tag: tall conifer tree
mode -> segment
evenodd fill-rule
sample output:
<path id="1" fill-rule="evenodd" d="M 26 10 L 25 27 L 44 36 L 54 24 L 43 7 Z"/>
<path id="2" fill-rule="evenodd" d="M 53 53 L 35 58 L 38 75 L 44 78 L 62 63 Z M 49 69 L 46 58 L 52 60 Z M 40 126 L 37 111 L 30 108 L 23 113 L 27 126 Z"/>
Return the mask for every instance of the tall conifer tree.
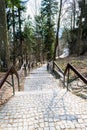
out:
<path id="1" fill-rule="evenodd" d="M 55 15 L 57 12 L 57 1 L 56 0 L 52 1 L 54 0 L 42 0 L 41 5 L 41 13 L 43 16 L 45 20 L 44 36 L 44 43 L 45 45 L 44 50 L 47 54 L 47 58 L 48 60 L 52 58 L 53 52 L 53 46 L 55 38 L 54 39 L 55 35 L 55 32 L 54 29 L 55 31 L 54 27 L 55 23 L 54 24 Z"/>

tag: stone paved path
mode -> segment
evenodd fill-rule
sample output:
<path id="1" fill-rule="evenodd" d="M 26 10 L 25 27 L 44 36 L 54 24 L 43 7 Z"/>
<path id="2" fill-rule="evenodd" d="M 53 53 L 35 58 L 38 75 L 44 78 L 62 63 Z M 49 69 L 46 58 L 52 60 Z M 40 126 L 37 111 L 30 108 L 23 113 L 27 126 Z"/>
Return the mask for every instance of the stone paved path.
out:
<path id="1" fill-rule="evenodd" d="M 44 66 L 34 70 L 31 73 L 27 78 L 26 76 L 25 85 L 25 91 L 23 92 L 17 92 L 15 96 L 11 98 L 7 104 L 0 110 L 0 130 L 87 130 L 87 102 L 84 100 L 66 91 L 67 90 L 60 87 L 61 85 L 59 81 L 59 80 L 54 79 L 53 76 L 46 71 L 46 67 L 44 64 Z"/>

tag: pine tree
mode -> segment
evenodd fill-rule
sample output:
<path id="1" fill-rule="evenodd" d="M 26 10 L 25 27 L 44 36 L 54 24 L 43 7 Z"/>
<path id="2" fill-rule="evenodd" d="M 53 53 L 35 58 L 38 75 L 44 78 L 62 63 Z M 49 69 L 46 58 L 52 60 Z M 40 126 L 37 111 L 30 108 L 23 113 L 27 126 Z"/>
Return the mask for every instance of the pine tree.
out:
<path id="1" fill-rule="evenodd" d="M 44 35 L 44 52 L 48 53 L 47 54 L 47 58 L 48 60 L 52 58 L 53 54 L 53 46 L 55 38 L 55 33 L 54 29 L 55 31 L 54 27 L 55 23 L 54 25 L 55 14 L 57 13 L 57 4 L 56 0 L 52 1 L 54 0 L 42 0 L 41 7 L 41 13 L 43 17 L 45 20 Z"/>
<path id="2" fill-rule="evenodd" d="M 21 48 L 20 54 L 19 52 L 21 64 L 23 64 L 23 60 L 22 47 L 22 39 L 23 41 L 22 34 L 22 30 L 21 32 L 22 28 L 22 25 L 23 21 L 22 16 L 22 12 L 26 11 L 25 10 L 25 8 L 24 3 L 26 3 L 21 0 L 7 0 L 7 9 L 9 9 L 7 12 L 7 18 L 8 30 L 10 30 L 10 27 L 12 29 L 11 36 L 12 39 L 11 40 L 13 44 L 10 46 L 14 46 L 13 47 L 11 54 L 11 58 L 13 62 L 13 65 L 17 64 L 16 63 L 16 57 L 18 56 L 17 53 L 17 49 L 18 45 L 17 44 L 17 40 L 20 42 L 18 43 L 20 46 L 20 50 Z"/>
<path id="3" fill-rule="evenodd" d="M 7 26 L 6 14 L 5 9 L 5 1 L 4 0 L 0 0 L 0 65 L 1 69 L 8 68 L 9 63 L 10 65 L 9 60 L 9 56 L 8 45 L 8 41 Z"/>

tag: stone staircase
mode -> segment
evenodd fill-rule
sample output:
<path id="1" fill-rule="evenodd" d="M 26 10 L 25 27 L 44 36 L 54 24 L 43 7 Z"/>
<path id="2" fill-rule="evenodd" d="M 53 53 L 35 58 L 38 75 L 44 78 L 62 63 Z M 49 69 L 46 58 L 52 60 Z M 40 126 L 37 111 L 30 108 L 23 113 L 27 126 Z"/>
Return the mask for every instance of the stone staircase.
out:
<path id="1" fill-rule="evenodd" d="M 16 92 L 15 96 L 10 99 L 0 110 L 0 130 L 87 130 L 87 102 L 84 100 L 80 98 L 69 92 L 61 86 L 61 83 L 59 79 L 56 79 L 50 74 L 46 71 L 46 65 L 43 65 L 43 66 L 34 70 L 27 76 L 25 80 L 24 91 L 18 92 Z"/>

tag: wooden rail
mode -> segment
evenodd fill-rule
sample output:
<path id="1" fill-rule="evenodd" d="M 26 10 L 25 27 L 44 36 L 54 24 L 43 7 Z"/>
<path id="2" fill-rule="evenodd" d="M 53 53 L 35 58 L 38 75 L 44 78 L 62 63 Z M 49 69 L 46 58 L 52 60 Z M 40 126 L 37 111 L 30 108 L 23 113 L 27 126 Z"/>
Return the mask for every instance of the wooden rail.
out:
<path id="1" fill-rule="evenodd" d="M 55 61 L 54 62 L 54 66 L 56 66 L 59 71 L 64 75 L 64 74 L 63 70 L 59 67 Z"/>
<path id="2" fill-rule="evenodd" d="M 65 71 L 64 71 L 59 67 L 55 61 L 53 62 L 54 66 L 53 64 L 55 70 L 55 65 L 57 67 L 58 71 L 62 73 L 64 79 L 63 83 L 64 81 L 64 86 L 65 84 L 65 80 L 66 74 L 68 74 L 67 77 L 67 89 L 68 91 L 68 87 L 70 75 L 70 70 L 71 70 L 75 73 L 77 77 L 73 78 L 75 79 L 71 81 L 73 81 L 78 78 L 79 78 L 86 84 L 87 84 L 87 80 L 75 67 L 69 63 L 67 65 L 65 69 Z M 49 65 L 50 67 L 50 62 Z M 54 71 L 53 69 L 52 71 Z M 60 76 L 61 76 L 61 75 L 60 74 Z"/>
<path id="3" fill-rule="evenodd" d="M 65 77 L 68 71 L 67 82 L 67 91 L 68 89 L 68 85 L 69 81 L 70 73 L 69 74 L 70 68 L 78 77 L 79 78 L 86 84 L 87 84 L 87 79 L 79 72 L 78 71 L 74 66 L 69 63 L 68 63 L 64 72 L 64 83 L 65 81 Z"/>
<path id="4" fill-rule="evenodd" d="M 13 94 L 15 94 L 14 81 L 13 74 L 15 74 L 18 80 L 18 89 L 20 92 L 19 83 L 19 76 L 17 72 L 14 67 L 15 66 L 11 66 L 11 67 L 7 72 L 4 77 L 0 82 L 0 90 L 5 82 L 6 82 L 13 87 Z M 12 83 L 11 84 L 8 80 L 7 82 L 7 79 L 10 74 L 12 78 L 10 79 L 12 79 Z"/>

